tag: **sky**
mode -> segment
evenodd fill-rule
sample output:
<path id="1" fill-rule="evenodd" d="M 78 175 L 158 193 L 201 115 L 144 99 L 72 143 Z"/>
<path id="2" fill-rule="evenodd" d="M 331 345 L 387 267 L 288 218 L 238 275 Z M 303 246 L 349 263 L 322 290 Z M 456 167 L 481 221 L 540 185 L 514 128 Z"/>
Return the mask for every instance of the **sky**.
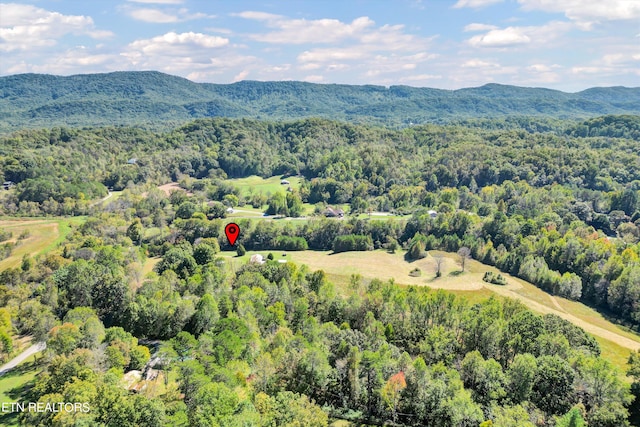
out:
<path id="1" fill-rule="evenodd" d="M 596 86 L 640 86 L 640 0 L 274 0 L 270 1 L 162 0 L 33 0 L 15 3 L 0 3 L 0 75 L 35 73 L 66 75 L 117 71 L 154 70 L 184 77 L 197 82 L 228 83 L 244 80 L 278 81 L 296 80 L 320 83 L 399 85 L 453 89 L 496 83 L 533 87 L 545 87 L 573 92 Z"/>

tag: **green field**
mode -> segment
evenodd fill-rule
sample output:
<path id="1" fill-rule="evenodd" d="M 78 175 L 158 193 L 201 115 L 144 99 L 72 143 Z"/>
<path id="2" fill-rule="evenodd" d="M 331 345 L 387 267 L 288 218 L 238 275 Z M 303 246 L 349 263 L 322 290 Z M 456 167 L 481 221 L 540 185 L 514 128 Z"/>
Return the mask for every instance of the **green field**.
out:
<path id="1" fill-rule="evenodd" d="M 226 180 L 239 189 L 242 196 L 248 196 L 261 193 L 265 195 L 273 194 L 278 191 L 285 192 L 289 186 L 294 189 L 299 189 L 302 178 L 296 177 L 291 177 L 283 178 L 279 176 L 274 176 L 266 179 L 255 175 L 244 178 L 232 179 Z M 287 185 L 281 184 L 281 179 L 285 179 L 291 183 Z"/>
<path id="2" fill-rule="evenodd" d="M 54 249 L 61 243 L 62 243 L 73 227 L 81 224 L 85 219 L 85 217 L 75 217 L 71 218 L 40 219 L 26 218 L 20 218 L 4 219 L 0 220 L 0 228 L 13 232 L 13 237 L 9 241 L 15 241 L 19 244 L 13 249 L 11 256 L 1 261 L 0 262 L 0 270 L 8 268 L 14 268 L 20 265 L 23 255 L 27 254 L 32 257 L 40 254 L 44 254 Z M 27 232 L 28 236 L 21 240 L 17 240 L 22 232 Z"/>
<path id="3" fill-rule="evenodd" d="M 5 402 L 13 402 L 24 401 L 26 397 L 26 393 L 31 386 L 33 386 L 35 378 L 39 370 L 35 363 L 35 359 L 38 355 L 34 355 L 24 361 L 11 371 L 0 377 L 0 403 Z M 0 414 L 0 426 L 18 426 L 18 413 L 10 413 Z"/>
<path id="4" fill-rule="evenodd" d="M 465 273 L 461 273 L 456 254 L 438 251 L 429 251 L 429 256 L 421 260 L 410 262 L 405 261 L 403 251 L 392 254 L 382 250 L 367 252 L 347 252 L 336 254 L 329 251 L 310 251 L 288 252 L 286 257 L 279 251 L 250 251 L 242 257 L 236 257 L 235 252 L 227 251 L 221 253 L 222 257 L 227 257 L 234 272 L 253 255 L 259 253 L 266 257 L 269 252 L 273 253 L 276 260 L 284 259 L 308 266 L 312 271 L 323 270 L 342 295 L 350 293 L 348 285 L 353 275 L 360 275 L 365 283 L 375 278 L 383 280 L 392 280 L 400 286 L 409 285 L 427 286 L 433 288 L 440 288 L 465 297 L 473 304 L 493 296 L 513 298 L 521 301 L 529 308 L 541 314 L 555 314 L 572 322 L 595 336 L 602 348 L 602 355 L 617 367 L 622 373 L 626 368 L 626 362 L 632 350 L 640 349 L 640 336 L 624 329 L 607 320 L 594 310 L 581 303 L 552 296 L 527 282 L 504 273 L 500 273 L 507 279 L 507 285 L 503 286 L 490 284 L 481 280 L 485 271 L 500 272 L 496 268 L 468 259 Z M 441 268 L 442 278 L 435 279 L 436 265 L 434 255 L 443 257 L 444 261 Z M 419 278 L 410 276 L 408 272 L 417 267 L 421 269 L 422 274 Z"/>

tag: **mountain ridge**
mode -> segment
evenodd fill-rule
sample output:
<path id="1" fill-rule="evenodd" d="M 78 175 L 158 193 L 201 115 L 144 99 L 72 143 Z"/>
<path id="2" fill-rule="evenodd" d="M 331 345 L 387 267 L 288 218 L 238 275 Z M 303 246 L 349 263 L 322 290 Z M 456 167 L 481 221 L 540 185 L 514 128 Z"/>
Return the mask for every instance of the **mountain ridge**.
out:
<path id="1" fill-rule="evenodd" d="M 474 118 L 498 118 L 512 116 L 532 116 L 564 119 L 569 118 L 580 119 L 609 114 L 640 114 L 640 87 L 596 87 L 573 93 L 545 88 L 524 87 L 492 83 L 481 86 L 452 90 L 400 85 L 384 86 L 368 85 L 324 84 L 295 81 L 243 81 L 227 84 L 193 82 L 185 78 L 154 71 L 118 71 L 109 73 L 62 76 L 28 73 L 0 77 L 0 131 L 8 131 L 27 127 L 118 125 L 146 124 L 152 127 L 165 127 L 203 117 L 240 117 L 274 120 L 290 120 L 308 117 L 317 117 L 398 127 L 417 123 L 442 122 Z"/>

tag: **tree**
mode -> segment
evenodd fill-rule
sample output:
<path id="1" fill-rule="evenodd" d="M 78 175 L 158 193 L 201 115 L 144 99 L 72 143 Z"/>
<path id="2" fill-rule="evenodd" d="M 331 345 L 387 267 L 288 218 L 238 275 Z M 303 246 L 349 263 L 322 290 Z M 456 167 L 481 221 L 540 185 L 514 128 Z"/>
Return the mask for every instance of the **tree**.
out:
<path id="1" fill-rule="evenodd" d="M 237 251 L 237 256 L 240 257 L 244 256 L 246 254 L 246 250 L 244 246 L 245 245 L 239 244 L 236 253 Z"/>
<path id="2" fill-rule="evenodd" d="M 178 218 L 187 219 L 192 217 L 193 215 L 197 210 L 197 206 L 193 203 L 189 201 L 184 201 L 186 202 L 181 203 L 177 210 L 176 211 L 176 217 Z"/>
<path id="3" fill-rule="evenodd" d="M 401 397 L 401 393 L 407 386 L 404 372 L 401 371 L 391 376 L 382 388 L 381 393 L 382 398 L 387 405 L 387 407 L 392 413 L 393 422 L 397 422 L 397 411 L 399 402 Z"/>
<path id="4" fill-rule="evenodd" d="M 536 359 L 533 355 L 524 353 L 516 355 L 507 372 L 508 395 L 512 402 L 518 404 L 529 400 L 531 395 L 537 370 L 537 363 Z"/>
<path id="5" fill-rule="evenodd" d="M 555 415 L 564 413 L 569 410 L 574 400 L 573 391 L 574 372 L 570 365 L 564 360 L 556 356 L 543 356 L 538 359 L 538 367 L 534 381 L 534 385 L 532 391 L 531 401 L 537 405 L 540 409 L 549 414 Z"/>
<path id="6" fill-rule="evenodd" d="M 189 357 L 190 357 L 193 351 L 197 346 L 198 342 L 190 333 L 183 331 L 177 334 L 171 341 L 172 345 L 180 359 L 183 361 Z"/>
<path id="7" fill-rule="evenodd" d="M 210 329 L 219 319 L 219 315 L 218 306 L 213 296 L 208 293 L 205 293 L 196 306 L 196 310 L 190 322 L 190 330 L 196 337 Z"/>
<path id="8" fill-rule="evenodd" d="M 471 250 L 467 247 L 461 247 L 458 251 L 457 253 L 460 259 L 461 268 L 464 273 L 465 269 L 466 260 L 471 258 Z"/>
<path id="9" fill-rule="evenodd" d="M 193 257 L 198 265 L 205 265 L 211 262 L 215 259 L 216 249 L 212 246 L 206 243 L 201 243 L 196 246 L 194 250 Z"/>
<path id="10" fill-rule="evenodd" d="M 129 226 L 127 229 L 127 235 L 132 241 L 135 245 L 140 245 L 144 234 L 143 226 L 139 218 L 136 218 Z"/>
<path id="11" fill-rule="evenodd" d="M 62 324 L 64 325 L 53 327 L 49 334 L 49 338 L 47 342 L 47 347 L 56 354 L 60 354 L 67 355 L 73 351 L 78 346 L 82 336 L 79 327 L 71 323 Z"/>
<path id="12" fill-rule="evenodd" d="M 444 258 L 442 255 L 438 254 L 434 254 L 433 257 L 435 264 L 436 268 L 436 272 L 435 273 L 436 277 L 441 277 L 442 273 L 441 270 L 444 263 Z"/>

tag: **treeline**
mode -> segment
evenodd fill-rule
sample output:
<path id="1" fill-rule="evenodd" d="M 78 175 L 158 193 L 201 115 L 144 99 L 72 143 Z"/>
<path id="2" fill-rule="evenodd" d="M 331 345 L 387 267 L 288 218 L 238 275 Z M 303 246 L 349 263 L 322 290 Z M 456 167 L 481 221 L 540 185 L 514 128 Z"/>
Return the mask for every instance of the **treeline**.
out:
<path id="1" fill-rule="evenodd" d="M 300 194 L 302 201 L 312 203 L 350 203 L 359 211 L 370 209 L 411 213 L 416 206 L 429 204 L 428 193 L 448 188 L 468 188 L 473 194 L 485 187 L 511 182 L 525 181 L 537 189 L 559 184 L 571 192 L 575 201 L 586 204 L 584 215 L 591 215 L 595 224 L 611 212 L 620 211 L 631 217 L 637 208 L 640 177 L 640 159 L 634 134 L 637 120 L 624 116 L 598 119 L 624 130 L 619 136 L 572 136 L 564 132 L 530 132 L 514 129 L 487 129 L 458 126 L 416 126 L 398 131 L 315 119 L 284 123 L 271 123 L 248 120 L 213 119 L 199 120 L 167 133 L 155 133 L 132 128 L 66 129 L 21 131 L 0 138 L 4 151 L 0 163 L 0 178 L 17 184 L 16 189 L 3 194 L 1 211 L 11 214 L 86 214 L 84 207 L 68 207 L 70 203 L 104 196 L 107 187 L 117 190 L 190 178 L 218 181 L 227 177 L 301 175 L 307 178 Z M 265 195 L 255 194 L 253 198 L 242 201 L 255 205 L 268 205 L 269 212 L 295 216 L 300 214 L 300 201 L 290 198 L 265 200 Z M 214 195 L 221 184 L 215 182 L 210 192 Z"/>
<path id="2" fill-rule="evenodd" d="M 524 279 L 551 293 L 583 302 L 613 314 L 636 329 L 640 318 L 640 299 L 637 295 L 640 246 L 640 213 L 629 217 L 621 211 L 607 215 L 590 212 L 587 203 L 575 201 L 571 192 L 560 186 L 537 189 L 524 182 L 506 181 L 503 185 L 486 187 L 475 193 L 468 189 L 445 189 L 435 192 L 424 191 L 424 203 L 428 208 L 421 208 L 405 219 L 384 220 L 347 217 L 341 220 L 314 218 L 303 221 L 261 221 L 237 219 L 243 231 L 237 243 L 249 250 L 332 250 L 337 251 L 406 248 L 409 258 L 416 259 L 426 256 L 426 251 L 437 249 L 455 252 L 464 247 L 470 248 L 472 258 Z M 229 248 L 223 233 L 225 210 L 221 202 L 205 203 L 211 183 L 190 188 L 196 193 L 190 197 L 184 192 L 175 192 L 168 197 L 156 190 L 143 197 L 127 192 L 107 209 L 137 218 L 139 231 L 134 239 L 153 255 L 164 255 L 173 243 L 183 241 L 193 246 L 205 239 L 214 239 L 217 247 Z M 148 230 L 158 227 L 165 231 L 142 238 Z M 434 218 L 429 206 L 438 211 Z"/>
<path id="3" fill-rule="evenodd" d="M 28 413 L 21 421 L 31 425 L 75 425 L 82 423 L 99 426 L 284 425 L 296 419 L 310 426 L 327 426 L 329 415 L 369 424 L 391 421 L 403 425 L 503 425 L 570 425 L 569 421 L 609 427 L 629 425 L 630 389 L 609 363 L 600 358 L 600 348 L 592 335 L 554 315 L 537 316 L 517 301 L 490 299 L 476 305 L 446 292 L 417 287 L 403 288 L 376 280 L 366 283 L 354 276 L 343 297 L 321 271 L 313 272 L 292 263 L 247 264 L 232 272 L 217 256 L 218 240 L 204 237 L 192 244 L 178 234 L 167 236 L 166 251 L 154 274 L 143 279 L 144 251 L 135 242 L 141 222 L 125 215 L 104 214 L 91 219 L 71 232 L 60 255 L 52 254 L 1 273 L 0 299 L 17 331 L 48 341 L 44 373 L 38 376 L 27 398 L 41 402 L 81 399 L 91 404 L 90 413 Z M 148 386 L 133 394 L 126 390 L 136 369 L 145 372 L 152 368 L 165 388 Z M 161 338 L 165 341 L 151 353 L 139 338 Z"/>

